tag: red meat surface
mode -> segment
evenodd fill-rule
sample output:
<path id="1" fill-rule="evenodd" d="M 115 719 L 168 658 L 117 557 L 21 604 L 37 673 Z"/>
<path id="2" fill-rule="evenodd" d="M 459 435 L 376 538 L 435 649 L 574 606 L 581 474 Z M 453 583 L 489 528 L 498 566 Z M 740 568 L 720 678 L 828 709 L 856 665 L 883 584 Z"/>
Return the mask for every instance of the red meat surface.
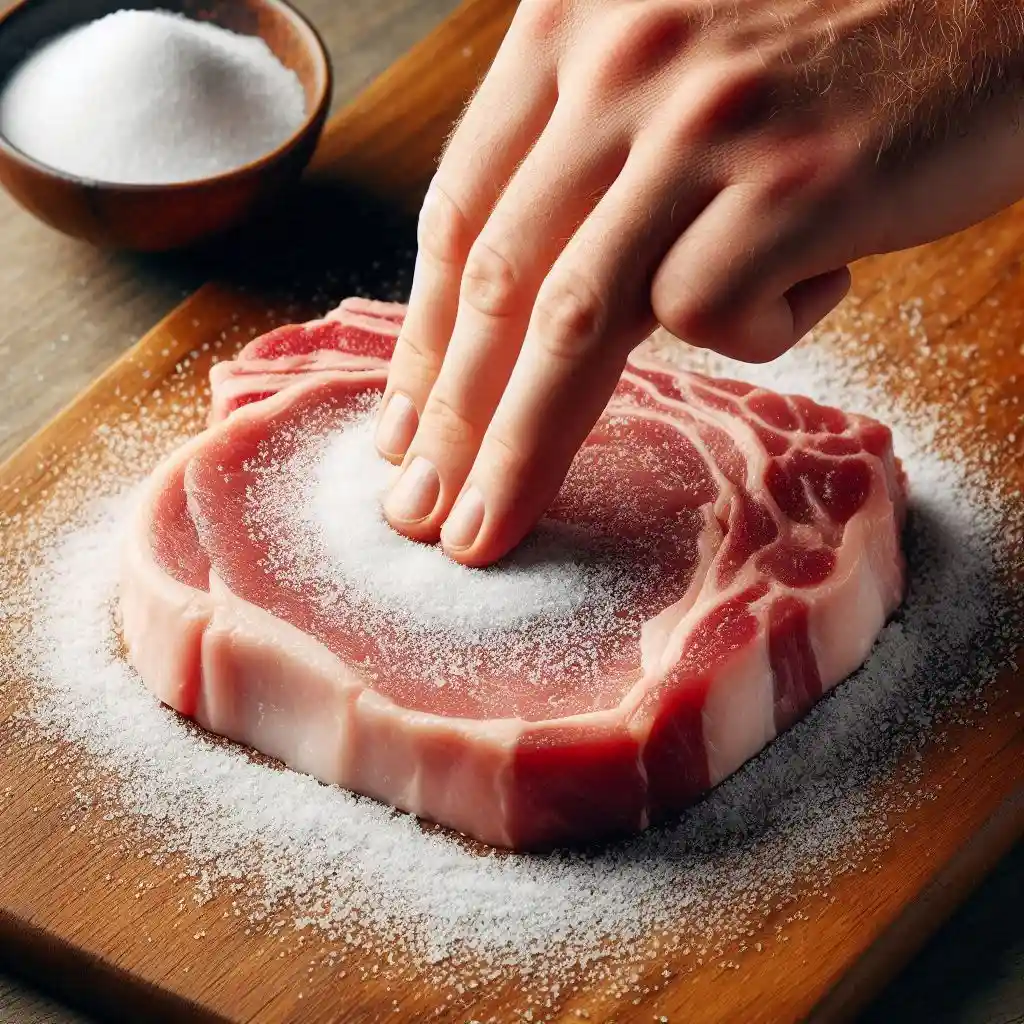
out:
<path id="1" fill-rule="evenodd" d="M 582 596 L 568 611 L 523 605 L 518 574 L 534 555 L 488 570 L 490 591 L 522 618 L 489 631 L 445 622 L 441 598 L 377 603 L 372 579 L 345 577 L 345 564 L 290 538 L 302 502 L 261 498 L 289 481 L 335 438 L 359 439 L 383 386 L 403 311 L 402 306 L 351 299 L 324 320 L 277 329 L 214 370 L 214 424 L 155 471 L 126 544 L 121 607 L 127 648 L 143 680 L 159 698 L 212 731 L 258 748 L 298 769 L 502 847 L 535 850 L 633 832 L 677 813 L 748 760 L 862 663 L 905 588 L 901 541 L 905 485 L 888 429 L 873 420 L 733 381 L 684 372 L 649 356 L 635 355 L 535 537 L 551 536 Z M 382 547 L 377 570 L 385 583 L 404 565 L 405 549 Z"/>

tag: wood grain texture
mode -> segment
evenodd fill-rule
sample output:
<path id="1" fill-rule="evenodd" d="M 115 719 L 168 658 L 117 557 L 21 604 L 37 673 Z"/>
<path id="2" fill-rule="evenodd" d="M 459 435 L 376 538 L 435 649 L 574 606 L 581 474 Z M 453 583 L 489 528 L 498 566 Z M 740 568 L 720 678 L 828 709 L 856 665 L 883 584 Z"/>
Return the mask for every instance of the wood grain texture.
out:
<path id="1" fill-rule="evenodd" d="M 104 252 L 54 232 L 20 209 L 6 193 L 0 193 L 0 309 L 0 460 L 8 455 L 30 434 L 38 429 L 175 305 L 203 283 L 205 267 L 173 259 Z M 334 65 L 334 105 L 345 104 L 456 7 L 458 0 L 305 0 L 297 5 L 310 16 L 328 42 Z"/>
<path id="2" fill-rule="evenodd" d="M 0 1022 L 7 1024 L 85 1024 L 85 1018 L 50 998 L 38 992 L 28 990 L 22 985 L 4 984 L 4 979 L 0 977 Z"/>
<path id="3" fill-rule="evenodd" d="M 167 907 L 176 900 L 175 864 L 163 870 L 113 851 L 96 851 L 62 823 L 68 797 L 53 790 L 31 762 L 20 760 L 2 766 L 21 788 L 0 821 L 0 948 L 17 948 L 50 976 L 76 983 L 92 1000 L 145 1019 L 307 1021 L 395 1019 L 390 999 L 399 995 L 399 1020 L 420 1020 L 442 997 L 427 990 L 384 994 L 377 986 L 344 986 L 326 969 L 307 976 L 304 958 L 267 959 L 266 943 L 224 924 L 222 899 L 175 916 L 170 928 Z M 1020 784 L 1024 747 L 1021 686 L 997 687 L 984 722 L 956 728 L 950 746 L 927 753 L 927 777 L 943 785 L 936 800 L 907 815 L 911 831 L 865 877 L 844 877 L 831 889 L 836 903 L 800 902 L 808 920 L 786 928 L 786 938 L 761 954 L 734 954 L 737 970 L 706 969 L 684 977 L 656 998 L 618 1006 L 580 996 L 565 1010 L 588 1009 L 593 1019 L 650 1021 L 655 1014 L 678 1020 L 769 1020 L 846 1018 L 914 949 L 1024 829 Z M 890 357 L 920 370 L 906 390 L 949 403 L 961 397 L 928 376 L 928 355 L 915 350 L 900 326 L 898 307 L 939 282 L 945 294 L 928 329 L 933 345 L 945 340 L 964 355 L 963 377 L 998 380 L 997 397 L 979 415 L 1008 486 L 1024 487 L 1024 464 L 1006 438 L 1020 419 L 1024 355 L 1001 341 L 1024 334 L 1024 305 L 1019 294 L 1019 261 L 1024 242 L 1024 212 L 1018 208 L 964 235 L 911 254 L 869 261 L 858 270 L 856 293 L 877 314 L 877 337 L 894 336 Z M 337 123 L 316 169 L 320 184 L 372 190 L 408 209 L 425 180 L 449 122 L 500 33 L 508 5 L 478 0 L 421 53 L 419 62 L 397 69 Z M 264 328 L 269 320 L 264 292 L 245 294 L 217 284 L 200 290 L 5 467 L 0 482 L 21 481 L 23 495 L 39 488 L 35 467 L 41 455 L 59 472 L 58 448 L 123 410 L 121 393 L 140 394 L 159 388 L 185 354 L 220 335 L 236 315 L 242 327 Z M 446 1019 L 509 1019 L 520 994 L 496 987 L 474 1002 L 462 1002 Z M 430 77 L 449 86 L 443 113 L 417 113 L 417 105 L 435 104 L 439 94 L 416 86 Z M 202 930 L 210 937 L 199 956 L 190 935 Z M 140 879 L 154 885 L 135 900 Z M 11 701 L 0 707 L 0 720 L 12 712 Z M 403 131 L 420 140 L 402 145 Z M 972 771 L 957 773 L 964 758 Z M 306 999 L 295 999 L 300 980 Z"/>
<path id="4" fill-rule="evenodd" d="M 1024 844 L 1019 844 L 908 967 L 863 1014 L 860 1024 L 890 1024 L 894 1021 L 926 1021 L 930 1024 L 1021 1024 L 1024 1020 L 1024 938 L 1021 934 L 1020 908 L 1024 906 Z"/>

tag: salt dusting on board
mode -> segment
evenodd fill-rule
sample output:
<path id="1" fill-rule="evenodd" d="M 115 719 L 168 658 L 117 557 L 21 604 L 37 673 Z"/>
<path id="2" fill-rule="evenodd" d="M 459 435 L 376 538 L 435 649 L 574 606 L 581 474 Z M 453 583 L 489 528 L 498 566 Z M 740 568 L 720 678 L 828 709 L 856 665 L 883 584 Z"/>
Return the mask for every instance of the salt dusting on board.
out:
<path id="1" fill-rule="evenodd" d="M 715 361 L 715 370 L 878 416 L 893 426 L 913 490 L 909 532 L 910 594 L 860 672 L 673 826 L 589 855 L 511 856 L 486 853 L 375 803 L 257 761 L 235 746 L 207 737 L 156 702 L 121 659 L 113 616 L 119 542 L 136 479 L 178 438 L 141 436 L 130 422 L 111 428 L 104 460 L 106 496 L 96 500 L 95 468 L 57 480 L 47 514 L 31 524 L 39 545 L 22 545 L 5 523 L 0 580 L 8 605 L 0 620 L 17 638 L 10 666 L 0 658 L 0 677 L 31 674 L 36 698 L 23 724 L 88 751 L 110 786 L 92 820 L 98 836 L 117 827 L 136 829 L 156 854 L 182 853 L 204 879 L 202 892 L 248 890 L 241 911 L 257 917 L 268 912 L 314 934 L 377 951 L 382 973 L 399 973 L 397 953 L 413 955 L 404 970 L 454 985 L 527 971 L 549 999 L 565 983 L 627 985 L 636 963 L 652 954 L 652 942 L 702 958 L 756 942 L 767 915 L 810 887 L 826 895 L 831 877 L 869 864 L 872 853 L 891 840 L 887 814 L 924 799 L 910 759 L 893 778 L 896 761 L 931 738 L 995 675 L 1015 638 L 1020 610 L 998 584 L 998 572 L 1020 541 L 1020 521 L 994 503 L 983 477 L 933 453 L 934 420 L 910 415 L 878 392 L 842 384 L 853 372 L 825 347 L 805 345 L 773 365 L 758 368 Z M 130 818 L 110 822 L 118 807 Z"/>

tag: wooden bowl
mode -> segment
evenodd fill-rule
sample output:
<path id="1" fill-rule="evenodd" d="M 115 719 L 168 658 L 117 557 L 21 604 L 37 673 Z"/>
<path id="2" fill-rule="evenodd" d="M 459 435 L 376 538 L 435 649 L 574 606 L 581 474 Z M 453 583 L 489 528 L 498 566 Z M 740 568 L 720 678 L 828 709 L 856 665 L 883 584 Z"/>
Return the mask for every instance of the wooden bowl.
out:
<path id="1" fill-rule="evenodd" d="M 46 41 L 71 29 L 126 7 L 172 11 L 244 34 L 261 36 L 280 61 L 298 75 L 305 93 L 307 117 L 293 136 L 272 152 L 242 167 L 208 178 L 173 184 L 131 185 L 95 181 L 70 175 L 33 160 L 0 135 L 0 182 L 24 208 L 57 230 L 102 246 L 148 252 L 166 251 L 192 245 L 235 227 L 299 177 L 312 155 L 324 125 L 332 91 L 332 70 L 324 43 L 310 23 L 284 0 L 113 0 L 24 0 L 0 18 L 0 89 L 27 56 Z"/>

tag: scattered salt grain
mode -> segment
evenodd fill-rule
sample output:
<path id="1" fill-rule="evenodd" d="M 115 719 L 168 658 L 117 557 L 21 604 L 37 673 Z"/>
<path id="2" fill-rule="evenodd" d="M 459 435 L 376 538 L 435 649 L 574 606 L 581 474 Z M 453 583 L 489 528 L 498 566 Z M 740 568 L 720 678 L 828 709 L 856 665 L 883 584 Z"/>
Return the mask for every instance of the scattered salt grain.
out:
<path id="1" fill-rule="evenodd" d="M 637 663 L 643 619 L 659 610 L 651 603 L 677 580 L 657 580 L 655 553 L 663 539 L 658 532 L 627 550 L 569 523 L 545 519 L 529 540 L 495 568 L 469 569 L 447 558 L 440 548 L 402 538 L 384 522 L 379 501 L 398 469 L 378 458 L 372 440 L 372 414 L 358 414 L 334 428 L 301 424 L 264 443 L 262 457 L 245 467 L 255 481 L 246 494 L 245 517 L 250 533 L 268 547 L 265 568 L 280 586 L 293 588 L 314 601 L 334 632 L 375 637 L 382 661 L 364 669 L 379 681 L 392 665 L 399 665 L 403 685 L 409 685 L 413 668 L 429 683 L 470 698 L 473 708 L 496 716 L 537 711 L 532 702 L 542 700 L 545 717 L 615 703 L 633 677 L 627 668 Z M 495 683 L 492 671 L 535 687 L 538 697 Z M 274 449 L 280 444 L 288 453 L 279 459 Z M 609 674 L 610 664 L 628 667 Z M 201 535 L 206 527 L 201 517 L 197 521 Z"/>
<path id="2" fill-rule="evenodd" d="M 26 522 L 0 522 L 0 589 L 6 608 L 0 627 L 14 642 L 0 645 L 0 679 L 30 677 L 32 699 L 9 742 L 59 740 L 85 752 L 53 765 L 68 774 L 68 792 L 90 791 L 81 813 L 98 835 L 139 835 L 138 849 L 184 856 L 202 899 L 233 892 L 255 928 L 288 918 L 298 933 L 323 935 L 325 964 L 336 965 L 339 945 L 357 947 L 368 976 L 400 977 L 403 971 L 450 987 L 526 975 L 537 993 L 568 993 L 574 984 L 632 996 L 653 949 L 701 963 L 726 960 L 737 939 L 763 950 L 765 935 L 787 939 L 780 913 L 810 891 L 825 897 L 837 875 L 870 870 L 876 851 L 895 840 L 898 813 L 931 797 L 912 754 L 927 742 L 939 742 L 1004 664 L 1021 620 L 1012 592 L 999 585 L 1008 554 L 1019 548 L 1020 524 L 969 461 L 937 455 L 935 417 L 912 415 L 881 392 L 855 383 L 853 371 L 823 344 L 802 347 L 766 368 L 717 364 L 712 368 L 871 413 L 898 427 L 897 447 L 914 488 L 908 542 L 912 586 L 905 605 L 883 631 L 866 664 L 807 717 L 673 825 L 600 851 L 535 857 L 489 853 L 377 804 L 272 765 L 187 724 L 156 701 L 122 660 L 114 618 L 118 548 L 138 476 L 179 437 L 177 432 L 149 434 L 129 420 L 98 436 L 104 450 L 56 480 L 51 504 Z M 379 599 L 396 599 L 384 583 Z M 480 627 L 464 616 L 461 628 Z"/>
<path id="3" fill-rule="evenodd" d="M 72 30 L 44 45 L 15 71 L 0 98 L 0 133 L 30 157 L 63 172 L 90 179 L 119 183 L 150 184 L 189 181 L 223 173 L 262 157 L 283 143 L 301 126 L 305 110 L 304 93 L 296 74 L 283 66 L 264 41 L 168 12 L 124 9 Z"/>

